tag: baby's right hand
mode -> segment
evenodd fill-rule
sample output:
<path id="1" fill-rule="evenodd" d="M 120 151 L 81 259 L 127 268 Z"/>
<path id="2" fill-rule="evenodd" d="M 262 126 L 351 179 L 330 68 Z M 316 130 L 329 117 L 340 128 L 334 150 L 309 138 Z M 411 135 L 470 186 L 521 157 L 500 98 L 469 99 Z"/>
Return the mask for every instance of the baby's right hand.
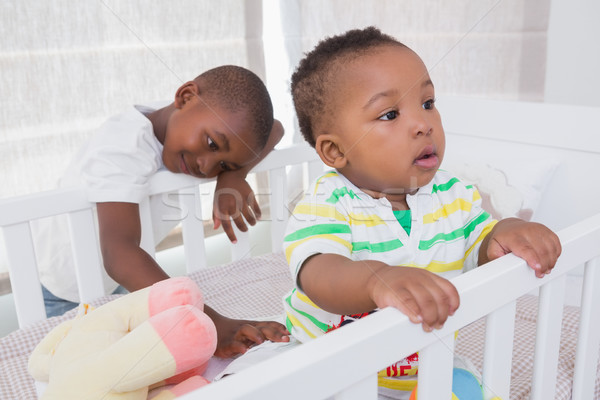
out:
<path id="1" fill-rule="evenodd" d="M 368 285 L 370 297 L 380 309 L 388 306 L 395 307 L 408 316 L 413 323 L 422 323 L 423 329 L 428 332 L 434 329 L 441 329 L 447 318 L 454 314 L 460 303 L 458 292 L 450 281 L 423 269 L 411 267 L 386 266 L 377 270 L 375 274 L 369 279 Z"/>

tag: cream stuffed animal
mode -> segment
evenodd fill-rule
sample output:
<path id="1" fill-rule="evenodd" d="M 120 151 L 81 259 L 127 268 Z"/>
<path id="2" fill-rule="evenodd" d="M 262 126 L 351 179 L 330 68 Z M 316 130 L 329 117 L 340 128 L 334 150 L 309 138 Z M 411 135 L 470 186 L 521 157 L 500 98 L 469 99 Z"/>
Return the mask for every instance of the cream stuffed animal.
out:
<path id="1" fill-rule="evenodd" d="M 161 393 L 153 399 L 170 399 L 208 383 L 201 375 L 215 350 L 217 342 L 217 331 L 212 321 L 203 311 L 203 300 L 200 290 L 190 278 L 180 277 L 162 281 L 150 287 L 131 293 L 86 313 L 82 311 L 77 317 L 54 328 L 35 348 L 29 359 L 29 371 L 36 380 L 49 383 L 41 399 L 93 399 L 146 400 L 149 390 L 167 384 L 180 384 Z"/>

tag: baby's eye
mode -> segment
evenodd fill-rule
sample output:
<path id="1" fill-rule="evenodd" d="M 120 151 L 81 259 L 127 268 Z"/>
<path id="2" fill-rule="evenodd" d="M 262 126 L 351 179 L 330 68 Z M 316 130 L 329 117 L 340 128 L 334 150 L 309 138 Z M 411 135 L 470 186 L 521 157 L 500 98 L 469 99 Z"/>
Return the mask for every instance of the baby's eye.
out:
<path id="1" fill-rule="evenodd" d="M 219 164 L 222 171 L 228 171 L 233 170 L 223 161 L 221 161 L 220 164 Z"/>
<path id="2" fill-rule="evenodd" d="M 435 103 L 435 99 L 429 99 L 431 100 L 427 100 L 424 104 L 423 102 L 423 108 L 426 110 L 430 110 L 434 108 Z"/>
<path id="3" fill-rule="evenodd" d="M 392 110 L 387 112 L 378 118 L 381 120 L 393 120 L 398 117 L 398 112 L 394 110 Z"/>
<path id="4" fill-rule="evenodd" d="M 210 149 L 210 150 L 215 151 L 219 150 L 218 149 L 218 145 L 209 137 L 207 139 L 207 143 Z"/>

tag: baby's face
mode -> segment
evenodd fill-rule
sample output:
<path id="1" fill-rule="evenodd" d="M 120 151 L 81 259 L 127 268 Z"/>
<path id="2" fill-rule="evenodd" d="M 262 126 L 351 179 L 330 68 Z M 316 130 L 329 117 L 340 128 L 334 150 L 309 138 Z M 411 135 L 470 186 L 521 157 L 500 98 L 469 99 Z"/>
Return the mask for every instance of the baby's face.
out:
<path id="1" fill-rule="evenodd" d="M 239 169 L 256 158 L 259 152 L 256 148 L 256 140 L 251 132 L 247 117 L 243 111 L 233 113 L 214 105 L 207 105 L 201 98 L 196 96 L 181 108 L 174 111 L 169 120 L 166 132 L 162 157 L 167 170 L 177 173 L 183 173 L 202 178 L 216 176 L 223 171 Z"/>
<path id="2" fill-rule="evenodd" d="M 332 133 L 339 135 L 347 163 L 340 171 L 358 187 L 381 193 L 411 193 L 430 182 L 442 162 L 445 148 L 445 138 L 440 116 L 435 106 L 435 92 L 427 70 L 421 59 L 409 49 L 395 46 L 382 46 L 351 62 L 338 76 L 338 90 L 334 101 L 336 106 L 328 117 Z"/>

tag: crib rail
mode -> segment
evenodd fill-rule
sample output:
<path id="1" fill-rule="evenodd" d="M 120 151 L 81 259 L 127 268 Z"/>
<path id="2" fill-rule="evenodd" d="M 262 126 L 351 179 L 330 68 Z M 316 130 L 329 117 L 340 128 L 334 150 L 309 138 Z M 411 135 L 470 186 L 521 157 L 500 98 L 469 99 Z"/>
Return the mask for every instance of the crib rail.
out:
<path id="1" fill-rule="evenodd" d="M 102 264 L 95 224 L 94 203 L 89 203 L 85 190 L 80 188 L 54 190 L 36 194 L 0 200 L 0 225 L 3 229 L 10 278 L 19 325 L 23 327 L 46 318 L 39 279 L 31 222 L 43 218 L 54 216 L 64 216 L 68 221 L 70 237 L 72 244 L 80 297 L 86 303 L 105 294 L 101 278 Z M 164 195 L 166 201 L 174 192 L 182 202 L 172 209 L 178 214 L 182 225 L 187 272 L 191 272 L 206 266 L 206 250 L 204 246 L 204 227 L 202 218 L 199 185 L 210 180 L 162 171 L 156 174 L 150 181 L 150 195 Z M 286 207 L 287 191 L 287 180 L 286 167 L 296 164 L 308 163 L 309 179 L 315 178 L 323 166 L 315 151 L 306 145 L 297 145 L 271 152 L 252 172 L 268 171 L 271 182 L 269 193 L 272 229 L 271 245 L 276 252 L 280 249 L 289 211 Z M 154 239 L 149 198 L 140 203 L 140 217 L 142 228 L 141 247 L 154 256 Z M 232 259 L 236 260 L 250 255 L 249 234 L 237 231 L 238 243 L 232 246 Z"/>
<path id="2" fill-rule="evenodd" d="M 540 286 L 540 298 L 537 341 L 531 399 L 554 399 L 556 369 L 561 313 L 556 312 L 556 307 L 562 307 L 564 296 L 564 281 L 568 272 L 585 262 L 585 274 L 573 394 L 573 399 L 592 399 L 600 338 L 600 321 L 592 312 L 600 306 L 600 293 L 593 288 L 600 286 L 600 214 L 558 232 L 564 249 L 553 272 L 542 279 L 538 279 L 524 261 L 510 254 L 452 280 L 461 295 L 461 306 L 440 331 L 426 333 L 397 310 L 388 308 L 301 346 L 186 395 L 181 399 L 253 399 L 278 398 L 285 395 L 286 399 L 376 399 L 376 372 L 396 361 L 420 350 L 419 400 L 450 399 L 453 350 L 453 336 L 455 331 L 487 315 L 486 345 L 483 375 L 486 400 L 496 396 L 507 400 L 509 396 L 512 344 L 516 299 Z"/>

